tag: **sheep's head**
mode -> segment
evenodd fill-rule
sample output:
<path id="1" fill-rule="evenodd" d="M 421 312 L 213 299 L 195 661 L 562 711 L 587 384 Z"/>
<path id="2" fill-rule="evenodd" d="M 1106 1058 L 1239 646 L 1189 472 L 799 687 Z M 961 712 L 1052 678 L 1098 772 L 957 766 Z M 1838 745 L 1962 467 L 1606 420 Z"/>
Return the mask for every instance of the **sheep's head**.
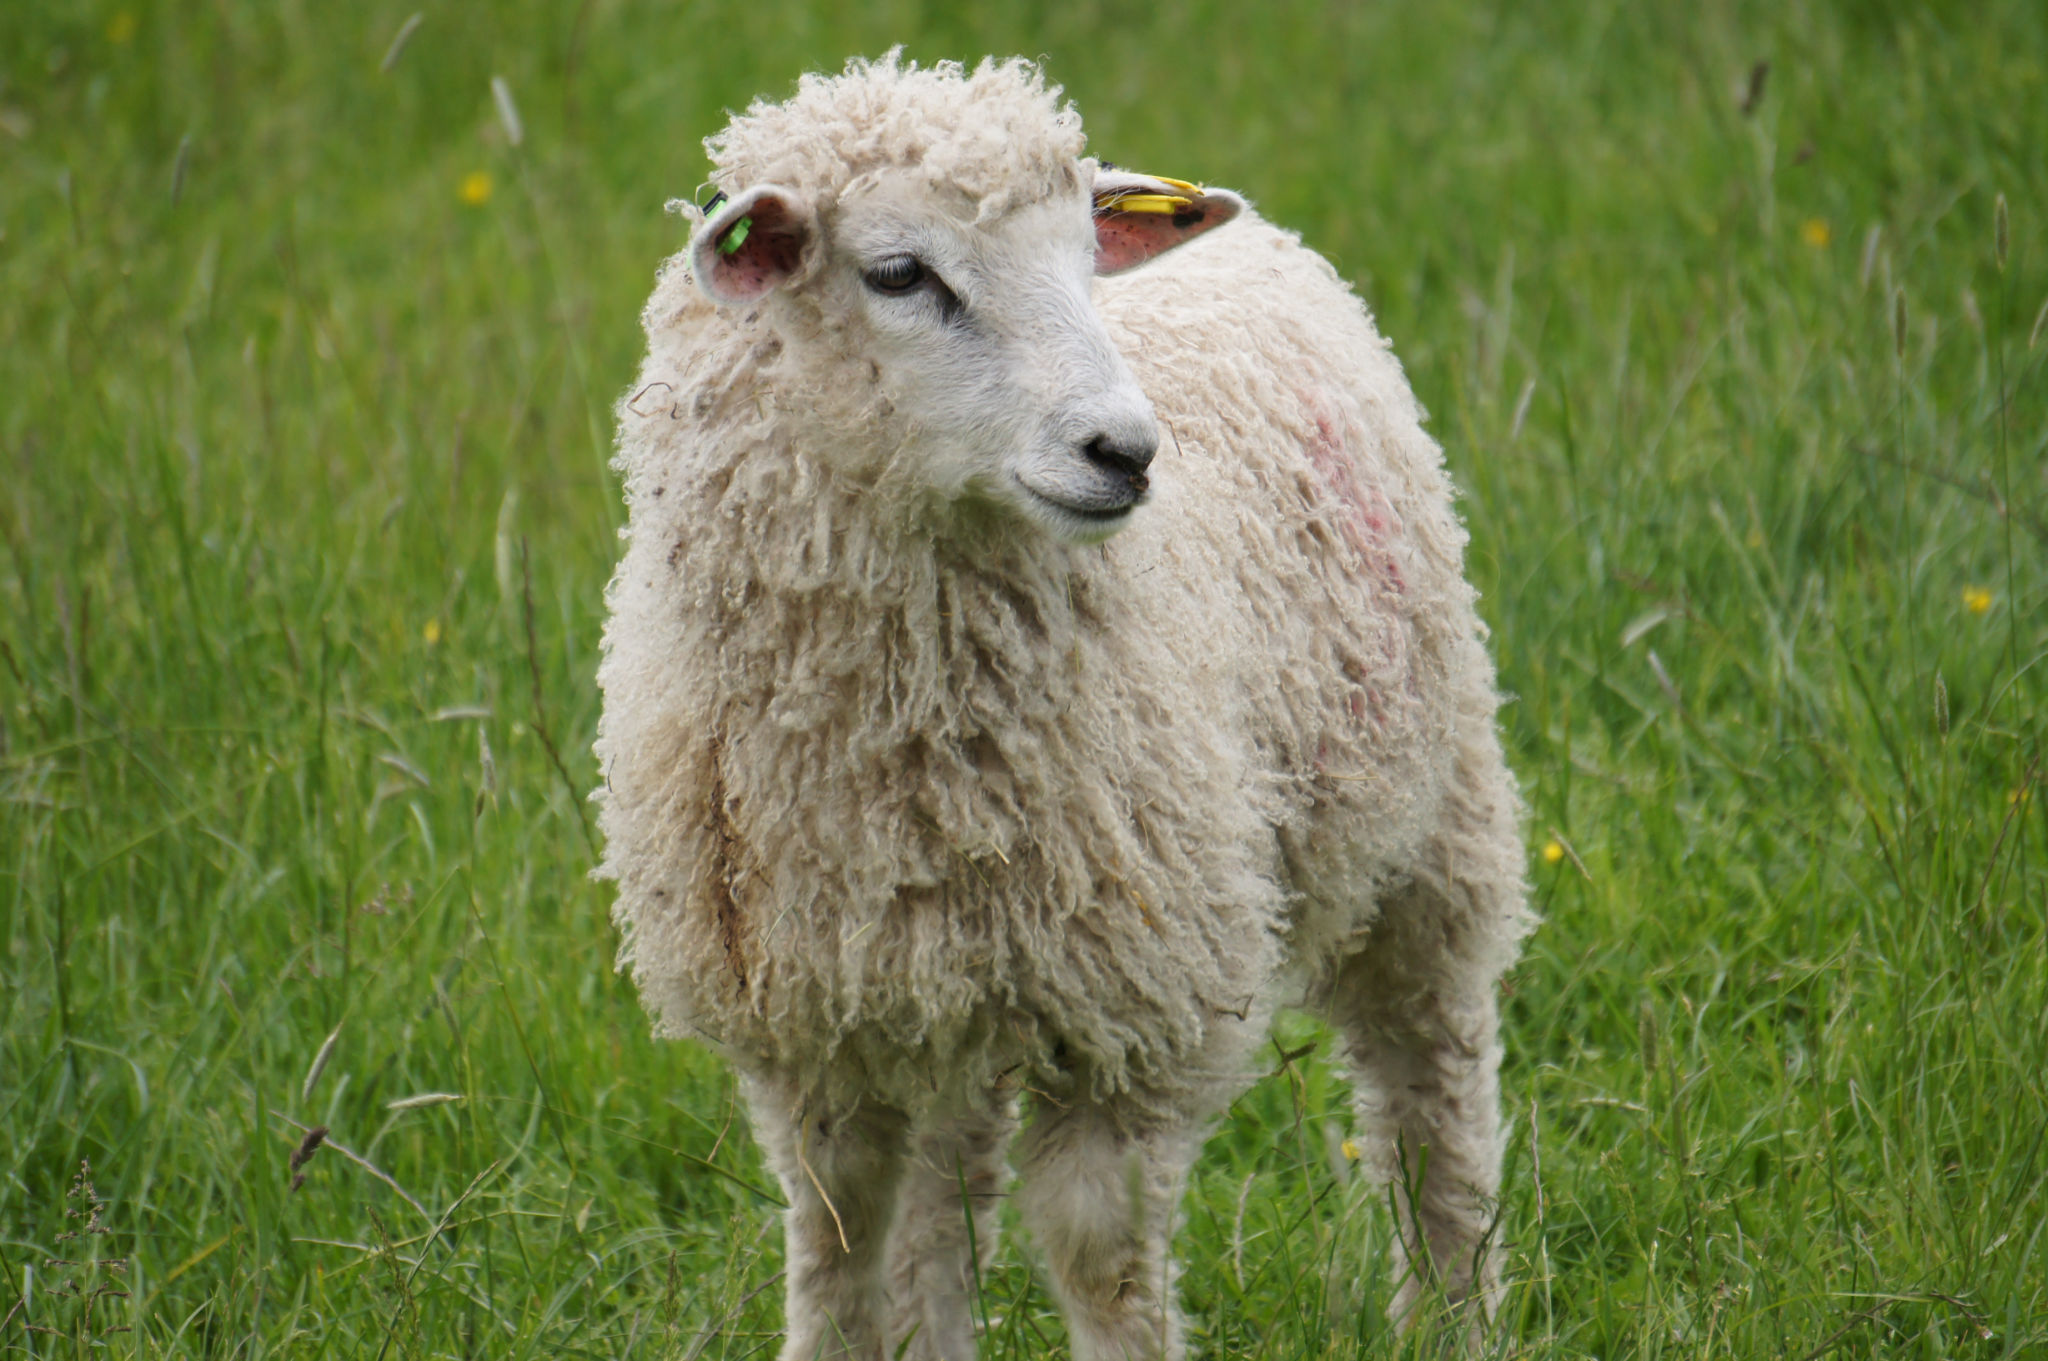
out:
<path id="1" fill-rule="evenodd" d="M 968 78 L 953 70 L 909 73 L 941 88 L 911 103 L 908 126 L 868 138 L 897 152 L 845 168 L 835 184 L 758 182 L 742 186 L 698 228 L 691 245 L 691 274 L 711 300 L 729 306 L 800 304 L 825 318 L 827 333 L 870 359 L 902 421 L 898 468 L 906 456 L 924 488 L 946 501 L 994 501 L 1068 540 L 1099 541 L 1122 527 L 1145 498 L 1158 431 L 1152 407 L 1114 346 L 1090 296 L 1095 275 L 1130 268 L 1235 216 L 1243 204 L 1234 195 L 1100 168 L 1078 156 L 1078 123 L 1025 67 L 999 67 L 1043 124 L 1014 158 L 1012 176 L 990 185 L 957 143 L 989 140 L 966 94 L 993 69 L 986 65 Z M 881 78 L 899 87 L 906 73 L 879 66 L 854 69 L 829 85 Z M 757 107 L 748 120 L 785 114 L 788 105 Z M 821 93 L 809 83 L 792 105 Z M 872 99 L 859 114 L 876 119 Z"/>

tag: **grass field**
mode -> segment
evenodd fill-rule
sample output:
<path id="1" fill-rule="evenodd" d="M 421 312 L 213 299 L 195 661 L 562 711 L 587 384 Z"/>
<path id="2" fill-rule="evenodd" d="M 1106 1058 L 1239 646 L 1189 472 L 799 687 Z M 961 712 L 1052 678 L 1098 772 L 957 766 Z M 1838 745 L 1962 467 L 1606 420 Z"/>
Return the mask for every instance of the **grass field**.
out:
<path id="1" fill-rule="evenodd" d="M 1462 485 L 1546 923 L 1509 982 L 1507 1087 L 1513 1146 L 1502 1220 L 1514 1279 L 1492 1345 L 1523 1357 L 2020 1357 L 2048 1355 L 2048 565 L 2048 6 L 1987 0 L 1964 19 L 1887 3 L 1330 5 L 786 3 L 436 5 L 132 4 L 0 6 L 0 1329 L 5 1356 L 772 1357 L 779 1312 L 774 1201 L 720 1065 L 697 1049 L 649 1041 L 589 870 L 595 644 L 621 507 L 607 464 L 612 404 L 637 362 L 637 313 L 723 109 L 899 39 L 914 58 L 1043 53 L 1110 158 L 1243 189 L 1352 276 L 1403 356 Z M 1317 1050 L 1247 1093 L 1201 1159 L 1180 1241 L 1196 1345 L 1216 1359 L 1425 1355 L 1384 1330 L 1386 1217 L 1347 1173 L 1344 1101 Z M 990 1357 L 1060 1353 L 1058 1321 L 1014 1241 L 984 1283 Z M 293 1147 L 316 1124 L 331 1141 L 294 1169 Z"/>

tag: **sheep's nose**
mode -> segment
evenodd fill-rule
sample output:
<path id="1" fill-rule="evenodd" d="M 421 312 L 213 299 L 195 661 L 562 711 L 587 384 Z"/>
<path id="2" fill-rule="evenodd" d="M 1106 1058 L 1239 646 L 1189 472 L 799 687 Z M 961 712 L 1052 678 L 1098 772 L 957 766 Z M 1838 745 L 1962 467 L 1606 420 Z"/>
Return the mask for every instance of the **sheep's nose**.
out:
<path id="1" fill-rule="evenodd" d="M 1141 433 L 1097 434 L 1082 446 L 1082 452 L 1092 462 L 1127 479 L 1135 491 L 1144 491 L 1149 483 L 1145 473 L 1157 450 L 1158 440 L 1156 432 Z"/>

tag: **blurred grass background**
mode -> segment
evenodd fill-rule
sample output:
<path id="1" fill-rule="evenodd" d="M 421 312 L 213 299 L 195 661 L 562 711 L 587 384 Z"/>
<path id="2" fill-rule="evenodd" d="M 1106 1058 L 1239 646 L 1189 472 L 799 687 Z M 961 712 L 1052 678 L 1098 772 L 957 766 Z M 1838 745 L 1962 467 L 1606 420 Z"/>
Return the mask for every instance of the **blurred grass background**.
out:
<path id="1" fill-rule="evenodd" d="M 1510 981 L 1507 1088 L 1514 1143 L 1502 1221 L 1515 1282 L 1490 1347 L 1528 1357 L 2021 1357 L 2048 1353 L 2048 816 L 2040 763 L 2048 624 L 2048 257 L 2048 11 L 2036 3 L 1509 4 L 804 4 L 26 3 L 0 8 L 0 1322 L 6 1355 L 752 1357 L 776 1346 L 774 1206 L 723 1071 L 700 1051 L 649 1041 L 588 870 L 594 651 L 620 507 L 607 466 L 612 402 L 634 372 L 639 304 L 680 233 L 662 201 L 695 193 L 721 111 L 899 41 L 915 59 L 1040 54 L 1112 160 L 1240 188 L 1352 276 L 1400 351 L 1464 489 L 1546 924 Z M 1283 1064 L 1243 1099 L 1200 1163 L 1181 1240 L 1195 1345 L 1215 1358 L 1425 1355 L 1383 1329 L 1385 1217 L 1349 1175 L 1343 1095 L 1317 1055 Z M 991 1356 L 1057 1353 L 1060 1328 L 1014 1243 L 985 1282 Z M 332 1140 L 297 1169 L 288 1158 L 312 1125 Z M 490 93 L 497 76 L 519 116 L 517 146 Z"/>

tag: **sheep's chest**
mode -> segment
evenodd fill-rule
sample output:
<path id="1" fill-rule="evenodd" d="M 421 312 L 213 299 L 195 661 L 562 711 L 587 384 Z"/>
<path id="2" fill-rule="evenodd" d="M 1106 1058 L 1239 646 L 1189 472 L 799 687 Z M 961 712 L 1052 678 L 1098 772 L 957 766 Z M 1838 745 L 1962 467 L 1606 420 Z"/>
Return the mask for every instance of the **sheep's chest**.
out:
<path id="1" fill-rule="evenodd" d="M 710 773 L 713 834 L 696 896 L 707 943 L 699 992 L 720 996 L 724 1039 L 774 1060 L 784 1035 L 827 1033 L 861 1054 L 864 1071 L 895 1053 L 904 1063 L 964 1071 L 1041 1064 L 1059 1047 L 1105 1082 L 1173 1070 L 1224 1016 L 1241 1015 L 1273 965 L 1278 904 L 1271 830 L 1238 754 L 1204 721 L 1202 699 L 1173 646 L 1145 647 L 1143 619 L 1104 620 L 1104 594 L 1085 576 L 1019 585 L 984 572 L 952 572 L 894 610 L 811 610 L 795 646 L 763 654 L 722 701 Z"/>

